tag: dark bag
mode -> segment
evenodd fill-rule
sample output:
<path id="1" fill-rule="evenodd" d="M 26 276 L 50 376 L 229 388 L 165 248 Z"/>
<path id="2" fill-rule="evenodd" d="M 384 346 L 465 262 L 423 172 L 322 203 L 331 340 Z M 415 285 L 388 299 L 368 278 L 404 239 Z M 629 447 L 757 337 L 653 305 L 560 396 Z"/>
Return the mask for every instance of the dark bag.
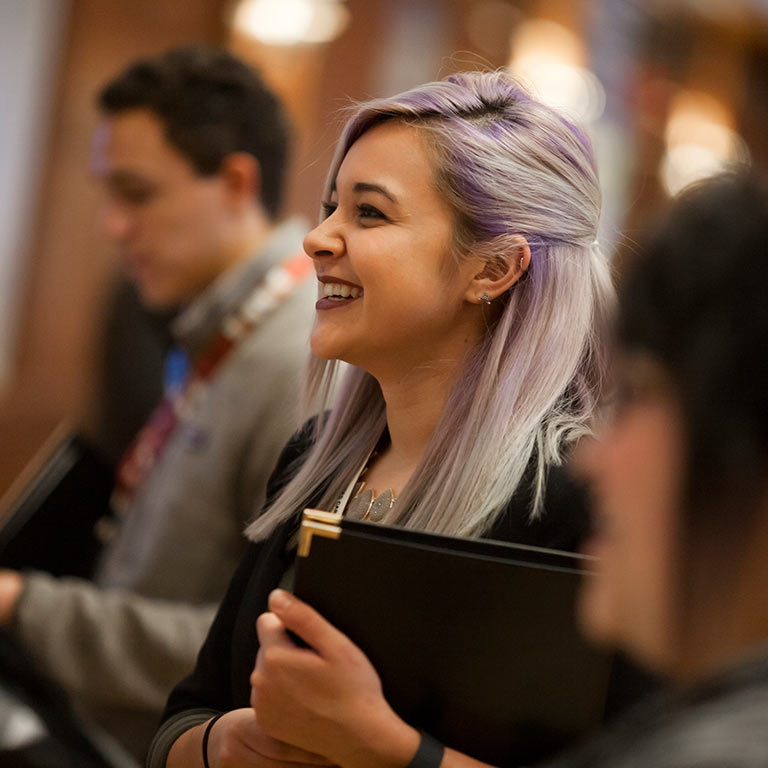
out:
<path id="1" fill-rule="evenodd" d="M 42 570 L 57 576 L 66 575 L 90 578 L 93 574 L 103 542 L 98 529 L 112 517 L 109 501 L 113 485 L 113 468 L 84 437 L 70 434 L 53 440 L 41 450 L 24 471 L 17 482 L 0 502 L 0 567 L 17 569 L 28 568 Z"/>

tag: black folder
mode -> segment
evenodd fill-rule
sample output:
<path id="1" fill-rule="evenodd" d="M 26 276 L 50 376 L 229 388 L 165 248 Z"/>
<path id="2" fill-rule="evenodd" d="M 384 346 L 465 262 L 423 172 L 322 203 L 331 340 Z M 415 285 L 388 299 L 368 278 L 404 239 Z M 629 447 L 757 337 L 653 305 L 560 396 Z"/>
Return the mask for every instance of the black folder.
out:
<path id="1" fill-rule="evenodd" d="M 575 554 L 501 542 L 447 537 L 371 523 L 350 521 L 329 513 L 305 510 L 300 537 L 294 593 L 310 604 L 361 647 L 380 674 L 386 699 L 403 719 L 451 746 L 493 765 L 522 766 L 541 760 L 597 727 L 603 717 L 612 658 L 583 641 L 576 622 L 575 603 L 580 580 L 586 577 L 589 558 Z"/>
<path id="2" fill-rule="evenodd" d="M 91 578 L 102 546 L 97 527 L 112 517 L 109 501 L 113 485 L 113 471 L 94 446 L 80 435 L 59 429 L 40 450 L 0 501 L 0 567 L 39 569 L 57 576 L 67 575 Z"/>

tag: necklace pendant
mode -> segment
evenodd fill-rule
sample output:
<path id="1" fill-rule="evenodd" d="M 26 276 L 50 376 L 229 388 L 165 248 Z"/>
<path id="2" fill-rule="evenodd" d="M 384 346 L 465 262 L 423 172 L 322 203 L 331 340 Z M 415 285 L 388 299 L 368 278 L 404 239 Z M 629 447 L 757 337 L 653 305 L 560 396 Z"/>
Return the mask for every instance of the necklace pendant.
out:
<path id="1" fill-rule="evenodd" d="M 347 510 L 346 517 L 352 520 L 361 521 L 367 519 L 374 500 L 374 493 L 372 489 L 363 490 L 362 488 L 353 498 L 349 503 Z"/>
<path id="2" fill-rule="evenodd" d="M 396 499 L 392 489 L 388 489 L 371 501 L 369 516 L 370 520 L 374 522 L 379 522 L 392 507 Z"/>

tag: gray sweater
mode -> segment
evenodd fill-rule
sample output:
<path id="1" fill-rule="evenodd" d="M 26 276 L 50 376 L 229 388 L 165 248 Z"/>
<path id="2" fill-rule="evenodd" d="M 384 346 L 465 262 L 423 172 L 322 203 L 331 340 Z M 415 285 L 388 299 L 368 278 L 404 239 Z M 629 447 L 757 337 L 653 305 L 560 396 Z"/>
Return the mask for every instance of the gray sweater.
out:
<path id="1" fill-rule="evenodd" d="M 545 768 L 768 768 L 768 648 L 763 648 L 749 659 L 688 690 L 664 692 L 651 697 L 619 720 L 610 728 L 577 751 L 566 754 Z"/>
<path id="2" fill-rule="evenodd" d="M 183 422 L 176 428 L 156 465 L 135 496 L 113 540 L 106 547 L 94 583 L 73 579 L 55 579 L 43 573 L 28 573 L 13 625 L 21 640 L 46 672 L 64 686 L 78 710 L 99 724 L 138 758 L 144 755 L 171 687 L 191 670 L 217 606 L 243 549 L 242 527 L 263 504 L 266 483 L 281 448 L 296 426 L 296 410 L 308 348 L 308 336 L 314 314 L 315 282 L 311 277 L 245 338 L 222 364 Z M 225 274 L 179 316 L 173 328 L 178 341 L 194 354 L 217 331 L 223 317 L 243 300 L 271 266 L 300 251 L 302 231 L 295 225 L 283 225 L 254 260 Z"/>

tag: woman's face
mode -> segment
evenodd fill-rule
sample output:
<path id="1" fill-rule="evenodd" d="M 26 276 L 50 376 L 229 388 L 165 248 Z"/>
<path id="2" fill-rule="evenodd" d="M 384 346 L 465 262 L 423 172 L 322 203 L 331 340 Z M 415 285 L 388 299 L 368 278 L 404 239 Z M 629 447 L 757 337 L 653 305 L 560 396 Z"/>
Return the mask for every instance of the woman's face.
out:
<path id="1" fill-rule="evenodd" d="M 331 199 L 325 202 L 328 216 L 323 222 L 305 237 L 304 248 L 314 262 L 319 284 L 316 319 L 311 337 L 312 352 L 320 358 L 341 359 L 370 371 L 375 376 L 405 374 L 415 367 L 458 360 L 482 333 L 482 314 L 478 304 L 465 300 L 478 262 L 466 259 L 456 266 L 452 254 L 453 214 L 435 188 L 433 167 L 417 129 L 394 121 L 371 128 L 353 144 L 340 167 Z"/>
<path id="2" fill-rule="evenodd" d="M 587 552 L 600 558 L 595 573 L 584 580 L 581 597 L 581 617 L 584 630 L 593 639 L 623 648 L 638 661 L 658 672 L 666 672 L 672 660 L 672 611 L 676 582 L 673 565 L 677 548 L 676 524 L 683 472 L 683 448 L 681 418 L 674 397 L 659 368 L 646 359 L 626 360 L 620 368 L 620 403 L 612 425 L 603 438 L 582 447 L 576 457 L 577 465 L 584 469 L 591 486 L 596 533 L 587 545 Z"/>

